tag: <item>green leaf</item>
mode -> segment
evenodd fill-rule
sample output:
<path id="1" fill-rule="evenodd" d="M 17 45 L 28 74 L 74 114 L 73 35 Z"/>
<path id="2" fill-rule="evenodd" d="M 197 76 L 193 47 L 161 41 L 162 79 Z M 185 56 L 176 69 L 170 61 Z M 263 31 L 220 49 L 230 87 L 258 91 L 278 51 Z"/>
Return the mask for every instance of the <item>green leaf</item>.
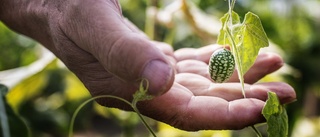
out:
<path id="1" fill-rule="evenodd" d="M 238 55 L 239 61 L 241 62 L 240 66 L 243 74 L 245 74 L 253 64 L 257 56 L 260 49 L 261 48 L 266 47 L 269 45 L 268 38 L 264 30 L 260 20 L 258 16 L 250 12 L 248 12 L 245 16 L 245 18 L 242 24 L 240 24 L 240 19 L 238 14 L 234 12 L 233 11 L 232 20 L 232 25 L 228 25 L 228 20 L 230 19 L 230 15 L 228 13 L 226 14 L 220 19 L 222 23 L 222 29 L 220 30 L 220 34 L 219 34 L 217 43 L 223 45 L 230 45 L 232 49 L 236 48 L 237 49 L 232 52 L 234 52 L 234 56 Z M 230 40 L 230 35 L 229 37 L 227 33 L 227 29 L 231 30 L 230 31 L 235 45 L 233 45 L 232 40 Z"/>
<path id="2" fill-rule="evenodd" d="M 155 137 L 156 137 L 156 135 L 154 131 L 152 129 L 147 123 L 142 116 L 140 112 L 137 107 L 137 102 L 146 100 L 150 100 L 154 98 L 154 96 L 148 94 L 147 92 L 149 88 L 149 81 L 146 79 L 142 79 L 140 83 L 140 86 L 138 91 L 133 95 L 133 99 L 131 104 L 133 109 L 138 115 L 145 126 L 151 134 Z"/>
<path id="3" fill-rule="evenodd" d="M 22 137 L 30 136 L 28 127 L 27 126 L 25 122 L 16 114 L 8 103 L 6 99 L 6 93 L 8 92 L 8 88 L 5 86 L 1 84 L 0 85 L 0 118 L 1 124 L 0 131 L 0 135 L 4 135 L 2 136 L 7 137 L 13 136 L 13 137 L 17 136 Z"/>
<path id="4" fill-rule="evenodd" d="M 266 118 L 268 127 L 267 131 L 269 137 L 287 137 L 288 135 L 288 117 L 285 108 L 280 103 L 277 96 L 274 92 L 268 92 L 268 99 L 262 111 L 263 116 Z"/>
<path id="5" fill-rule="evenodd" d="M 140 83 L 140 86 L 138 91 L 136 91 L 136 92 L 133 96 L 133 102 L 135 102 L 135 103 L 139 101 L 150 100 L 154 98 L 154 96 L 147 94 L 149 84 L 148 81 L 149 80 L 143 79 L 142 80 Z M 143 85 L 146 84 L 146 86 Z"/>
<path id="6" fill-rule="evenodd" d="M 228 36 L 226 32 L 226 30 L 228 26 L 228 22 L 230 18 L 230 16 L 227 12 L 222 18 L 220 18 L 221 23 L 222 21 L 222 28 L 220 30 L 220 34 L 218 36 L 217 43 L 221 45 L 227 45 L 232 46 L 232 42 L 228 40 Z M 232 12 L 232 24 L 234 24 L 241 25 L 240 19 L 239 15 L 236 12 Z M 233 25 L 235 26 L 237 25 Z"/>
<path id="7" fill-rule="evenodd" d="M 268 38 L 264 30 L 260 20 L 258 16 L 250 12 L 248 12 L 245 16 L 245 18 L 240 30 L 235 37 L 237 41 L 238 38 L 240 40 L 235 42 L 237 42 L 237 47 L 240 57 L 243 74 L 245 74 L 254 63 L 259 52 L 260 48 L 266 47 L 269 45 Z"/>
<path id="8" fill-rule="evenodd" d="M 240 23 L 240 18 L 238 14 L 232 11 L 232 15 L 227 13 L 220 19 L 222 23 L 222 27 L 219 34 L 218 38 L 217 43 L 221 45 L 227 45 L 231 46 L 231 50 L 235 59 L 235 61 L 240 81 L 242 85 L 242 93 L 245 98 L 244 85 L 244 80 L 243 76 L 250 68 L 254 63 L 258 55 L 260 48 L 265 47 L 269 45 L 268 39 L 260 20 L 258 16 L 250 12 L 246 13 L 243 23 Z"/>
<path id="9" fill-rule="evenodd" d="M 8 90 L 6 86 L 2 85 L 0 85 L 0 96 L 1 94 L 0 101 L 0 117 L 1 127 L 0 134 L 2 130 L 2 132 L 1 136 L 2 135 L 5 137 L 10 137 L 10 130 L 9 126 L 8 119 L 5 106 L 4 103 L 5 105 L 4 99 L 5 101 L 4 97 L 6 93 Z"/>

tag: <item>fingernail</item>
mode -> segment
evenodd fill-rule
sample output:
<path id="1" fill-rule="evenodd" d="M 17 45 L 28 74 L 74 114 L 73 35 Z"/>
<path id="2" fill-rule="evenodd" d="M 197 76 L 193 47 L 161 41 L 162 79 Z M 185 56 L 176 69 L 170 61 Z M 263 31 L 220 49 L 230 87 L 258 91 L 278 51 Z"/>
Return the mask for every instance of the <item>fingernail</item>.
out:
<path id="1" fill-rule="evenodd" d="M 150 62 L 149 62 L 144 69 L 143 73 L 142 74 L 142 78 L 144 78 L 148 80 L 149 82 L 149 87 L 148 91 L 151 95 L 155 95 L 155 96 L 163 94 L 167 90 L 172 86 L 173 80 L 173 70 L 171 66 L 169 64 L 159 60 L 154 60 Z"/>

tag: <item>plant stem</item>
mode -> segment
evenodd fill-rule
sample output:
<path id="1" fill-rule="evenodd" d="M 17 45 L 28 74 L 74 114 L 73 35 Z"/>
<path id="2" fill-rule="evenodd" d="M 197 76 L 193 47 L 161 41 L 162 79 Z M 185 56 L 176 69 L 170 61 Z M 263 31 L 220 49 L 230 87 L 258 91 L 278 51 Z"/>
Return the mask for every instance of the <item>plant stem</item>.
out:
<path id="1" fill-rule="evenodd" d="M 234 37 L 232 34 L 232 30 L 230 32 L 230 29 L 234 29 L 233 28 L 232 13 L 235 3 L 236 0 L 229 0 L 228 2 L 229 8 L 229 12 L 228 10 L 229 15 L 228 19 L 227 17 L 228 25 L 225 26 L 224 30 L 227 32 L 229 41 L 231 41 L 231 48 L 233 52 L 234 57 L 235 55 L 236 60 L 235 60 L 238 73 L 239 81 L 240 79 L 242 93 L 244 98 L 246 98 L 244 87 L 244 82 L 243 73 L 241 65 L 241 60 L 238 50 L 236 46 L 237 46 L 235 42 Z"/>
<path id="2" fill-rule="evenodd" d="M 132 103 L 132 107 L 134 110 L 136 112 L 143 123 L 144 125 L 153 136 L 153 137 L 157 137 L 155 133 L 152 129 L 147 123 L 139 111 L 136 106 L 137 101 L 133 101 Z"/>
<path id="3" fill-rule="evenodd" d="M 228 24 L 226 25 L 224 29 L 226 32 L 228 36 L 229 41 L 231 41 L 231 46 L 233 53 L 236 58 L 235 62 L 237 67 L 238 75 L 241 85 L 242 93 L 245 99 L 246 97 L 244 87 L 244 83 L 243 72 L 242 67 L 240 67 L 242 63 L 241 64 L 241 59 L 238 51 L 236 43 L 232 34 L 233 30 L 230 31 L 230 29 L 233 29 L 232 13 L 235 3 L 236 0 L 229 0 L 228 2 L 229 8 L 229 12 L 228 10 L 229 16 L 229 18 L 227 18 Z M 257 135 L 258 137 L 262 137 L 261 133 L 257 130 L 255 126 L 253 126 L 255 125 L 251 126 L 254 131 Z"/>
<path id="4" fill-rule="evenodd" d="M 228 3 L 229 9 L 228 14 L 229 12 L 229 20 L 228 25 L 231 26 L 233 25 L 232 17 L 232 13 L 233 7 L 231 5 L 232 2 L 230 2 L 234 0 L 229 0 Z"/>
<path id="5" fill-rule="evenodd" d="M 149 88 L 149 82 L 148 80 L 143 78 L 140 83 L 140 86 L 138 91 L 133 95 L 133 99 L 131 105 L 131 106 L 138 115 L 140 119 L 143 123 L 144 125 L 153 136 L 156 137 L 156 135 L 152 129 L 147 123 L 144 119 L 140 112 L 139 111 L 137 107 L 137 102 L 147 100 L 149 100 L 153 98 L 154 97 L 146 94 L 148 93 L 146 93 Z M 144 81 L 145 83 L 145 88 L 144 85 Z"/>
<path id="6" fill-rule="evenodd" d="M 89 99 L 82 103 L 76 110 L 72 116 L 70 124 L 69 133 L 68 137 L 72 137 L 73 135 L 73 130 L 75 119 L 77 115 L 81 109 L 82 108 L 87 104 L 92 101 L 96 99 L 103 98 L 112 98 L 120 100 L 131 106 L 132 106 L 131 103 L 124 99 L 116 96 L 108 95 L 100 95 L 102 96 L 97 96 Z"/>
<path id="7" fill-rule="evenodd" d="M 124 99 L 116 96 L 108 95 L 100 95 L 102 96 L 97 96 L 89 99 L 82 103 L 76 110 L 73 115 L 71 119 L 69 131 L 69 133 L 68 137 L 72 137 L 73 135 L 73 130 L 75 119 L 77 115 L 81 109 L 82 108 L 87 104 L 92 101 L 96 99 L 103 98 L 112 98 L 120 100 L 131 106 L 133 109 L 138 115 L 140 119 L 143 123 L 144 125 L 148 130 L 154 137 L 157 137 L 155 133 L 147 123 L 144 119 L 142 115 L 140 113 L 136 106 L 136 105 L 139 100 L 135 99 L 131 103 Z"/>
<path id="8" fill-rule="evenodd" d="M 241 66 L 241 62 L 239 61 L 241 61 L 240 57 L 238 53 L 239 53 L 237 48 L 236 47 L 235 41 L 234 41 L 232 33 L 230 31 L 229 27 L 226 27 L 225 30 L 226 31 L 228 35 L 229 41 L 231 41 L 232 45 L 231 46 L 233 53 L 236 58 L 236 60 L 235 60 L 238 73 L 238 76 L 241 84 L 242 92 L 243 95 L 245 99 L 246 97 L 244 87 L 244 81 L 242 68 L 239 66 Z"/>
<path id="9" fill-rule="evenodd" d="M 254 125 L 250 127 L 255 131 L 255 132 L 258 137 L 263 137 L 259 131 L 258 131 Z"/>
<path id="10" fill-rule="evenodd" d="M 5 96 L 1 94 L 3 93 L 0 93 L 0 118 L 2 130 L 2 135 L 5 137 L 10 137 L 10 130 L 9 126 L 8 119 L 5 106 L 4 103 L 3 97 L 1 96 Z"/>

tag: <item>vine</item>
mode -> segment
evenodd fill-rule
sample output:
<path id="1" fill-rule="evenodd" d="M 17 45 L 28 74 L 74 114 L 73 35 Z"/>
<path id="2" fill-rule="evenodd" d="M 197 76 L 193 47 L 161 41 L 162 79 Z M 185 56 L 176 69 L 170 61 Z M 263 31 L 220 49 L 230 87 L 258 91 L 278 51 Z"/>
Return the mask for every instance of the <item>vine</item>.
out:
<path id="1" fill-rule="evenodd" d="M 149 86 L 148 80 L 144 79 L 142 79 L 139 88 L 133 96 L 133 98 L 132 102 L 130 102 L 120 97 L 115 96 L 111 95 L 102 95 L 94 97 L 89 99 L 84 102 L 77 108 L 72 116 L 70 124 L 69 132 L 68 137 L 73 137 L 73 130 L 75 119 L 82 107 L 83 108 L 88 103 L 97 99 L 106 98 L 111 98 L 120 100 L 132 107 L 132 108 L 137 114 L 144 125 L 153 136 L 154 137 L 156 137 L 156 135 L 154 131 L 152 129 L 147 123 L 139 111 L 136 105 L 139 101 L 150 100 L 154 97 L 152 96 L 147 94 L 147 93 Z M 146 88 L 144 88 L 144 87 L 144 82 L 146 86 Z"/>
<path id="2" fill-rule="evenodd" d="M 254 63 L 258 55 L 260 48 L 266 47 L 269 45 L 268 38 L 264 30 L 261 22 L 258 16 L 251 12 L 247 12 L 242 23 L 238 14 L 233 10 L 236 2 L 236 0 L 228 0 L 228 4 L 229 8 L 228 12 L 220 19 L 222 23 L 222 27 L 219 34 L 217 43 L 221 45 L 230 45 L 232 53 L 234 57 L 239 79 L 240 80 L 242 93 L 244 98 L 246 98 L 244 87 L 244 75 L 251 67 Z M 270 137 L 286 137 L 288 134 L 288 120 L 286 112 L 284 106 L 280 104 L 277 96 L 274 92 L 270 91 L 268 94 L 268 98 L 264 107 L 262 111 L 263 116 L 266 118 L 268 127 L 267 131 Z M 262 137 L 261 133 L 254 127 L 256 126 L 251 126 L 258 137 Z"/>

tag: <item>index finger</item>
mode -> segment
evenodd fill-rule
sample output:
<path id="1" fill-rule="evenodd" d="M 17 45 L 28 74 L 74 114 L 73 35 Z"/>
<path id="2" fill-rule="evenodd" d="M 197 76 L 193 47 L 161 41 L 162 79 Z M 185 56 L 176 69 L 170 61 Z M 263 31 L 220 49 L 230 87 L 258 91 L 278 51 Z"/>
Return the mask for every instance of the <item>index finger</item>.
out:
<path id="1" fill-rule="evenodd" d="M 197 49 L 193 48 L 186 48 L 178 49 L 178 50 L 174 52 L 174 54 L 178 62 L 184 60 L 192 59 L 194 60 L 198 60 L 204 62 L 208 64 L 210 58 L 213 52 L 218 49 L 222 48 L 223 47 L 217 44 L 213 44 L 211 45 L 205 46 Z"/>

